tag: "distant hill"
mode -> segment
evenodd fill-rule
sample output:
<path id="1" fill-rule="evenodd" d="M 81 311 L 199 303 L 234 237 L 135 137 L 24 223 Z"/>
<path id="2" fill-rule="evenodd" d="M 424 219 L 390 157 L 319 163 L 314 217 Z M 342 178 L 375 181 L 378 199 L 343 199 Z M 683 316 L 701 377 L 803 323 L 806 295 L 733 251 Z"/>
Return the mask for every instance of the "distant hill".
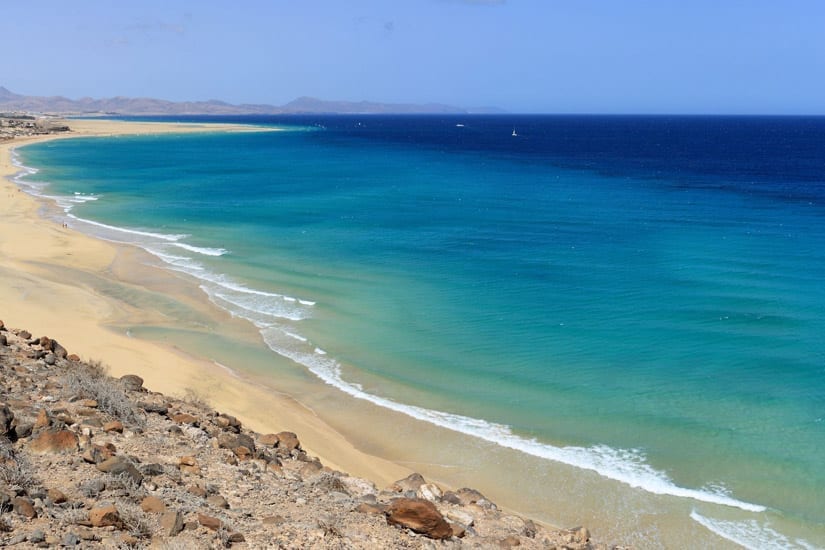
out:
<path id="1" fill-rule="evenodd" d="M 175 102 L 151 98 L 132 98 L 119 96 L 111 98 L 97 99 L 86 97 L 75 100 L 60 96 L 26 96 L 14 93 L 0 86 L 0 111 L 22 111 L 39 113 L 72 114 L 164 115 L 191 115 L 200 114 L 223 115 L 260 114 L 426 114 L 454 114 L 504 112 L 497 109 L 488 108 L 473 110 L 442 104 L 400 104 L 369 102 L 329 101 L 308 97 L 301 97 L 282 106 L 259 104 L 245 104 L 235 105 L 217 100 L 186 102 Z"/>

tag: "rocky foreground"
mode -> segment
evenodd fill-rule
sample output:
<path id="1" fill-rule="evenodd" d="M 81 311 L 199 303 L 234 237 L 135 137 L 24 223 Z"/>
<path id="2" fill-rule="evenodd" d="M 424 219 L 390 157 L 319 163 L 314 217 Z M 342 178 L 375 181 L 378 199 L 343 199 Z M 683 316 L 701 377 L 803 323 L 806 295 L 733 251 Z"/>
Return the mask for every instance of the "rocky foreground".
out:
<path id="1" fill-rule="evenodd" d="M 7 328 L 0 323 L 0 546 L 106 548 L 358 548 L 554 548 L 577 549 L 607 548 L 591 542 L 587 529 L 553 530 L 503 511 L 474 489 L 446 491 L 414 474 L 381 490 L 366 480 L 329 469 L 303 451 L 295 433 L 259 434 L 245 429 L 235 417 L 214 411 L 196 399 L 177 399 L 146 390 L 140 376 L 108 377 L 100 365 L 81 361 L 54 340 Z"/>

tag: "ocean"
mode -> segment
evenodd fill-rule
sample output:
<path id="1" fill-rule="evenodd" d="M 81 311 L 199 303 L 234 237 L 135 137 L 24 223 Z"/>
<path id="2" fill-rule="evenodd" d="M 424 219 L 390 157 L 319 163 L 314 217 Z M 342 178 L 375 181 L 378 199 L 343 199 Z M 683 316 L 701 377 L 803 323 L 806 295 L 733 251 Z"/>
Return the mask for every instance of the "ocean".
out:
<path id="1" fill-rule="evenodd" d="M 825 548 L 825 117 L 499 116 L 366 116 L 187 117 L 188 122 L 236 122 L 268 126 L 280 131 L 69 139 L 18 148 L 23 189 L 55 201 L 50 217 L 101 238 L 141 246 L 167 268 L 191 280 L 213 304 L 254 326 L 261 349 L 251 367 L 227 354 L 215 360 L 236 371 L 252 368 L 277 388 L 282 374 L 326 387 L 335 405 L 312 404 L 333 421 L 341 407 L 366 407 L 365 418 L 390 414 L 408 424 L 401 439 L 415 439 L 419 426 L 438 426 L 446 462 L 487 477 L 505 462 L 532 515 L 551 522 L 580 521 L 605 540 L 658 548 L 692 540 L 699 546 L 739 545 L 751 548 Z M 151 339 L 177 328 L 131 327 L 132 333 Z M 367 448 L 396 429 L 358 436 Z"/>

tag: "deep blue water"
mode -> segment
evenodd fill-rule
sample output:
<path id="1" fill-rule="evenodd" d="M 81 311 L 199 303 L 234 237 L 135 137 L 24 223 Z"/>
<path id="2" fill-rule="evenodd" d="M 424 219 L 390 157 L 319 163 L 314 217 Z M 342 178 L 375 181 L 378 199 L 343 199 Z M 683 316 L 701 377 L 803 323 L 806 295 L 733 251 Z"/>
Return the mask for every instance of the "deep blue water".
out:
<path id="1" fill-rule="evenodd" d="M 825 282 L 825 118 L 521 116 L 469 117 L 296 116 L 186 119 L 283 126 L 280 132 L 70 140 L 31 146 L 20 151 L 23 163 L 41 170 L 32 180 L 50 182 L 40 193 L 61 195 L 75 226 L 110 239 L 135 242 L 196 279 L 213 302 L 255 323 L 270 348 L 353 396 L 539 456 L 587 468 L 643 489 L 744 511 L 763 527 L 780 518 L 825 534 Z M 704 507 L 694 519 L 715 530 L 732 530 Z M 84 218 L 131 232 L 85 223 Z M 754 524 L 756 540 L 766 532 Z"/>

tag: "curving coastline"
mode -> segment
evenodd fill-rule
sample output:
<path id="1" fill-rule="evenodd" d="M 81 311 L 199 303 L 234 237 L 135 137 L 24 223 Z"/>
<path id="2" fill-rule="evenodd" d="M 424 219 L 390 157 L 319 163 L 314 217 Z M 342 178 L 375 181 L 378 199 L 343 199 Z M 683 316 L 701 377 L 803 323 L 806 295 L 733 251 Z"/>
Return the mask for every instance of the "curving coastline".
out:
<path id="1" fill-rule="evenodd" d="M 499 430 L 491 434 L 489 438 L 481 437 L 491 444 L 491 447 L 509 447 L 520 452 L 509 451 L 502 453 L 495 449 L 491 449 L 498 455 L 507 456 L 505 464 L 500 472 L 486 471 L 481 475 L 487 478 L 487 485 L 481 486 L 474 481 L 451 481 L 456 479 L 460 480 L 465 472 L 450 471 L 450 464 L 464 464 L 460 461 L 453 461 L 451 456 L 437 450 L 430 457 L 428 452 L 404 453 L 405 445 L 397 445 L 388 452 L 382 445 L 377 448 L 374 444 L 375 437 L 371 437 L 373 444 L 360 438 L 359 428 L 352 426 L 352 418 L 360 418 L 356 416 L 349 416 L 348 412 L 340 417 L 329 418 L 329 406 L 323 423 L 328 428 L 332 425 L 335 432 L 346 434 L 345 438 L 354 443 L 358 449 L 365 449 L 372 455 L 390 457 L 392 465 L 403 464 L 409 464 L 410 469 L 418 469 L 417 463 L 433 460 L 434 464 L 422 464 L 421 468 L 429 468 L 429 473 L 425 471 L 429 478 L 434 475 L 435 479 L 448 480 L 453 484 L 460 483 L 466 483 L 472 486 L 481 488 L 486 493 L 490 491 L 490 485 L 498 485 L 497 489 L 509 492 L 508 499 L 502 501 L 500 493 L 495 500 L 503 502 L 516 509 L 522 504 L 526 506 L 525 510 L 534 517 L 547 518 L 543 510 L 537 510 L 534 502 L 522 501 L 520 497 L 525 494 L 522 489 L 507 487 L 508 483 L 497 481 L 499 474 L 510 475 L 515 468 L 521 469 L 525 464 L 520 463 L 522 459 L 516 456 L 518 462 L 513 461 L 513 456 L 523 454 L 532 455 L 540 458 L 539 462 L 546 462 L 547 457 L 553 461 L 568 464 L 570 468 L 554 468 L 556 472 L 561 471 L 564 478 L 557 480 L 568 487 L 568 495 L 570 485 L 575 486 L 580 483 L 579 478 L 586 480 L 583 485 L 587 487 L 588 498 L 598 501 L 600 489 L 609 483 L 591 481 L 595 476 L 588 473 L 583 476 L 580 472 L 583 467 L 582 459 L 592 459 L 593 449 L 583 449 L 581 454 L 574 453 L 575 449 L 558 447 L 532 442 L 536 445 L 530 445 L 531 441 Z M 155 283 L 152 289 L 162 294 L 172 293 L 176 299 L 185 299 L 195 312 L 204 312 L 204 318 L 209 317 L 219 323 L 221 331 L 237 328 L 238 322 L 230 317 L 219 312 L 211 311 L 215 308 L 211 308 L 207 316 L 203 308 L 204 296 L 198 291 L 199 297 L 186 296 L 191 289 L 185 289 L 187 285 L 182 284 L 163 270 L 154 269 L 142 258 L 148 255 L 131 247 L 113 246 L 114 255 L 106 267 L 95 273 L 85 270 L 83 276 L 77 271 L 78 264 L 73 261 L 67 262 L 62 265 L 51 265 L 51 278 L 67 281 L 72 278 L 75 284 L 88 289 L 100 287 L 90 284 L 84 284 L 83 277 L 92 276 L 107 278 L 113 275 L 122 283 L 129 285 L 144 285 L 148 281 Z M 119 329 L 143 325 L 152 325 L 154 320 L 158 319 L 158 313 L 151 308 L 145 309 L 137 307 L 128 300 L 121 300 L 109 294 L 97 291 L 98 297 L 110 302 L 114 307 L 108 313 L 107 317 L 97 319 L 99 325 L 110 334 L 125 334 L 128 339 L 130 335 L 128 331 Z M 220 375 L 226 376 L 226 370 L 220 370 L 219 360 L 214 361 L 203 361 L 202 368 L 216 375 L 209 380 L 197 381 L 202 383 L 198 392 L 204 395 L 208 395 L 210 402 L 216 399 L 228 399 L 232 407 L 246 406 L 248 394 L 243 389 L 236 392 L 230 390 L 228 395 Z M 642 479 L 638 478 L 639 471 L 628 471 L 624 472 L 619 469 L 619 474 L 623 475 L 622 479 L 616 480 L 632 487 L 641 487 L 648 493 L 653 493 L 665 495 L 674 495 L 674 490 L 679 492 L 679 487 L 669 483 L 666 477 L 662 478 L 657 471 L 641 472 L 652 474 Z M 474 453 L 477 446 L 484 449 L 481 453 L 487 453 L 487 446 L 481 446 L 474 440 L 496 426 L 485 425 L 477 426 L 454 421 L 462 418 L 431 418 L 427 409 L 420 409 L 423 413 L 423 418 L 418 418 L 432 425 L 437 426 L 446 422 L 449 426 L 442 426 L 454 430 L 456 425 L 467 425 L 469 431 L 461 431 L 467 436 L 460 439 L 466 443 L 468 439 L 471 444 L 462 446 Z M 435 430 L 418 426 L 408 433 L 414 433 L 416 440 L 428 443 L 432 440 L 449 446 L 456 445 L 452 436 L 445 436 L 439 433 L 440 428 Z M 584 468 L 594 470 L 604 476 L 614 470 L 615 461 L 622 462 L 635 457 L 612 457 L 608 453 L 603 456 L 604 461 L 596 464 L 594 468 Z M 322 410 L 317 401 L 312 399 L 306 399 L 306 395 L 293 392 L 289 386 L 282 386 L 278 379 L 277 387 L 296 397 L 304 405 L 303 410 L 307 412 L 305 405 Z M 732 502 L 726 495 L 709 490 L 710 502 L 716 502 L 717 497 L 723 500 L 717 503 L 736 507 L 740 503 L 748 507 L 748 503 Z M 249 379 L 246 372 L 241 372 L 241 379 L 251 387 L 262 390 L 263 394 L 271 394 L 271 387 L 265 390 L 259 385 L 260 379 L 254 380 Z M 381 432 L 384 424 L 392 424 L 392 422 L 369 419 L 369 431 L 376 431 Z M 181 341 L 171 337 L 169 341 L 191 352 L 198 349 L 190 345 L 183 345 Z M 310 347 L 308 352 L 313 359 L 319 359 L 323 361 L 325 357 Z M 418 417 L 414 414 L 410 415 L 405 405 L 398 405 L 405 409 L 397 412 L 396 416 Z M 350 407 L 346 397 L 340 396 L 335 398 L 341 407 Z M 333 380 L 332 386 L 339 388 L 347 385 L 346 380 Z M 315 449 L 309 438 L 302 436 L 308 448 Z M 373 467 L 369 465 L 367 476 L 374 477 L 376 473 Z M 561 451 L 563 456 L 559 457 L 557 452 L 550 456 L 544 456 L 549 448 L 550 452 Z M 550 521 L 562 525 L 569 524 L 570 518 L 559 521 Z M 356 460 L 353 468 L 364 467 L 364 462 Z M 374 403 L 382 409 L 387 409 L 386 403 Z M 329 390 L 329 394 L 321 392 L 327 396 L 340 393 L 334 390 Z M 320 436 L 321 444 L 326 444 L 328 439 L 324 436 Z M 641 505 L 639 515 L 643 518 L 645 507 Z M 549 482 L 551 487 L 557 481 L 554 475 Z M 677 494 L 685 497 L 694 498 L 694 494 Z M 142 334 L 132 329 L 132 334 L 136 334 L 140 340 Z M 408 424 L 423 424 L 420 422 L 406 420 Z M 48 206 L 41 205 L 40 211 L 48 210 Z M 203 357 L 210 354 L 202 354 L 194 351 L 195 355 Z M 173 351 L 179 355 L 183 352 L 173 347 Z M 537 487 L 538 498 L 544 499 Z M 696 494 L 700 497 L 707 496 L 704 492 Z M 585 510 L 590 511 L 590 505 L 584 505 Z M 523 469 L 527 472 L 531 471 L 529 466 Z M 129 271 L 140 270 L 139 274 Z M 657 483 L 662 491 L 657 491 Z M 630 507 L 630 502 L 622 504 Z M 584 521 L 590 525 L 589 518 Z M 367 406 L 357 405 L 360 409 Z M 166 237 L 178 237 L 176 236 L 162 235 Z M 159 346 L 168 349 L 168 345 Z M 187 281 L 190 288 L 192 281 Z M 249 409 L 256 409 L 251 404 Z M 387 476 L 388 481 L 394 476 Z M 326 372 L 335 374 L 334 370 Z M 525 460 L 527 465 L 533 463 Z M 334 452 L 330 456 L 337 457 Z M 697 524 L 699 531 L 703 529 Z M 366 401 L 373 402 L 368 397 Z M 353 429 L 356 433 L 353 439 Z M 606 448 L 605 452 L 613 449 Z M 236 409 L 229 409 L 234 413 Z M 574 479 L 567 479 L 568 475 Z M 147 339 L 142 338 L 145 344 Z M 352 467 L 346 470 L 353 471 Z M 393 478 L 398 480 L 398 475 Z M 605 512 L 599 511 L 604 516 Z M 524 450 L 526 443 L 528 448 Z M 705 499 L 699 498 L 699 502 Z M 227 362 L 231 365 L 236 363 Z M 624 494 L 628 491 L 623 489 Z M 351 421 L 343 420 L 347 418 Z"/>
<path id="2" fill-rule="evenodd" d="M 239 379 L 227 380 L 225 372 L 209 361 L 189 356 L 173 346 L 166 347 L 117 333 L 105 327 L 117 317 L 126 315 L 135 320 L 144 319 L 151 313 L 96 293 L 90 286 L 77 284 L 66 271 L 90 275 L 111 274 L 111 267 L 116 258 L 137 252 L 126 247 L 99 240 L 43 219 L 40 215 L 43 204 L 20 190 L 8 179 L 20 170 L 12 162 L 10 150 L 19 145 L 63 137 L 132 135 L 191 132 L 257 131 L 249 126 L 214 124 L 139 123 L 96 120 L 73 120 L 71 134 L 30 137 L 0 143 L 0 192 L 4 197 L 0 209 L 0 264 L 5 283 L 0 291 L 6 318 L 21 326 L 36 326 L 62 340 L 69 341 L 80 357 L 101 359 L 112 365 L 112 375 L 120 375 L 135 372 L 143 376 L 152 387 L 169 395 L 180 395 L 189 389 L 201 395 L 208 395 L 213 406 L 236 411 L 246 424 L 260 429 L 274 415 L 290 419 L 303 434 L 306 448 L 321 457 L 338 457 L 331 464 L 354 473 L 370 473 L 373 481 L 387 483 L 411 472 L 397 465 L 360 452 L 310 411 L 285 395 L 274 395 L 259 386 Z M 223 389 L 219 396 L 209 389 L 216 385 Z M 65 323 L 64 316 L 70 316 L 72 323 Z"/>

